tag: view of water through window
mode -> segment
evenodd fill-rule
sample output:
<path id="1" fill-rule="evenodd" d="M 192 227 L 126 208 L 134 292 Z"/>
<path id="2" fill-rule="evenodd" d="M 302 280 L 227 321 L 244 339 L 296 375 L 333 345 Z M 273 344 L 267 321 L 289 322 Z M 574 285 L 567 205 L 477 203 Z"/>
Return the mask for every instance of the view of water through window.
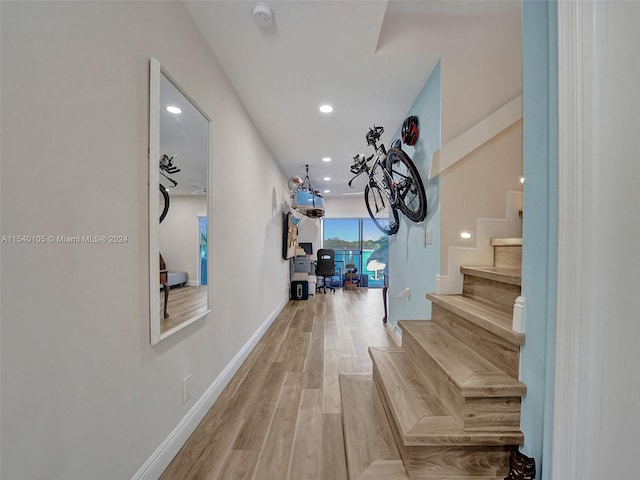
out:
<path id="1" fill-rule="evenodd" d="M 367 286 L 371 288 L 381 288 L 383 284 L 383 276 L 388 265 L 388 237 L 380 232 L 370 219 L 323 219 L 323 247 L 335 249 L 336 276 L 344 284 L 346 273 L 355 269 L 361 286 Z"/>

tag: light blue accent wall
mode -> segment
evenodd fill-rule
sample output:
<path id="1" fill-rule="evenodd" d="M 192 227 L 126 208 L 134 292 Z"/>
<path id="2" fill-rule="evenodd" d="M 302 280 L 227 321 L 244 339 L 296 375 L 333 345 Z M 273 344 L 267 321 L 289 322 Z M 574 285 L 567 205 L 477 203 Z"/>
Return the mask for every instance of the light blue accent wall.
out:
<path id="1" fill-rule="evenodd" d="M 550 479 L 554 383 L 555 352 L 558 188 L 557 183 L 558 150 L 557 111 L 557 6 L 555 1 L 524 0 L 522 4 L 523 66 L 523 158 L 525 182 L 524 195 L 522 294 L 526 300 L 524 323 L 526 342 L 521 351 L 521 379 L 527 386 L 527 396 L 523 399 L 521 426 L 526 439 L 522 452 L 535 458 L 538 470 L 537 479 Z"/>
<path id="2" fill-rule="evenodd" d="M 425 220 L 416 225 L 401 214 L 399 233 L 390 237 L 389 288 L 390 322 L 396 326 L 398 320 L 413 319 L 429 319 L 431 315 L 431 306 L 425 297 L 426 292 L 435 292 L 436 276 L 439 271 L 440 257 L 440 229 L 439 182 L 438 178 L 427 180 L 433 153 L 440 148 L 441 126 L 440 61 L 437 63 L 407 115 L 418 115 L 420 124 L 420 135 L 418 141 L 414 147 L 403 145 L 403 149 L 415 163 L 426 189 L 428 206 L 427 216 Z M 398 294 L 406 288 L 411 288 L 410 299 L 398 299 Z M 425 246 L 425 237 L 427 230 L 431 231 L 433 243 Z M 392 138 L 400 138 L 400 127 Z"/>

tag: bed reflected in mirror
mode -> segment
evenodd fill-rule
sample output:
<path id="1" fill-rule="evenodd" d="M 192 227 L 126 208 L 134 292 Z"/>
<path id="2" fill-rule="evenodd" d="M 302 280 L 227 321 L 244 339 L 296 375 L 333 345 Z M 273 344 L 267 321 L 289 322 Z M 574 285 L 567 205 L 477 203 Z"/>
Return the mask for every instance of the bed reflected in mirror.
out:
<path id="1" fill-rule="evenodd" d="M 208 243 L 209 232 L 208 211 L 208 167 L 210 155 L 210 120 L 197 105 L 160 66 L 159 61 L 151 60 L 151 103 L 150 186 L 156 185 L 158 189 L 150 187 L 150 259 L 151 343 L 154 344 L 206 315 L 210 311 L 208 279 L 209 266 Z"/>

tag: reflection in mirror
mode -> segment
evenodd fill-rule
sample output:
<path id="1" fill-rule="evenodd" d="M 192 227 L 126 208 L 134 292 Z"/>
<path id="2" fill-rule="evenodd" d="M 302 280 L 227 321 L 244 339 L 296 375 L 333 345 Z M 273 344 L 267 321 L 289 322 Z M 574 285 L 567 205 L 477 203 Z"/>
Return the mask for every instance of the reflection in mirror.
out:
<path id="1" fill-rule="evenodd" d="M 208 168 L 210 152 L 210 120 L 161 68 L 158 62 L 152 59 L 151 66 L 150 202 L 150 259 L 151 343 L 155 344 L 163 338 L 206 315 L 210 311 L 207 281 L 208 265 Z"/>

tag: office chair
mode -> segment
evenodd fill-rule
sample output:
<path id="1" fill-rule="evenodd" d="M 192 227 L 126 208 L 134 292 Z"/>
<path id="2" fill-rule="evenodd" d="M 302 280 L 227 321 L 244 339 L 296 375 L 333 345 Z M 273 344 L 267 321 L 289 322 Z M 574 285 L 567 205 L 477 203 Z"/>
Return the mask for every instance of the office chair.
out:
<path id="1" fill-rule="evenodd" d="M 316 277 L 323 277 L 323 288 L 325 294 L 327 286 L 335 294 L 335 287 L 331 286 L 331 279 L 335 274 L 335 261 L 334 263 L 335 251 L 332 249 L 318 249 L 317 254 Z"/>

